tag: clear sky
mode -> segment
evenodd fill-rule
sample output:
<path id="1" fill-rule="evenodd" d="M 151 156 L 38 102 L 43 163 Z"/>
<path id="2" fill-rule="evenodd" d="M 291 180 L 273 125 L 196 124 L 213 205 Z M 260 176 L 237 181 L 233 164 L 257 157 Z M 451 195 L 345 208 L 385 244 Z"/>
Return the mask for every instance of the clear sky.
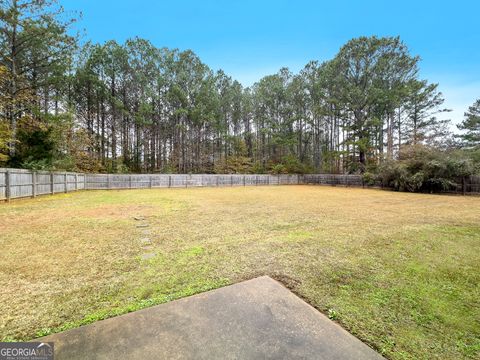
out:
<path id="1" fill-rule="evenodd" d="M 135 0 L 58 0 L 68 10 L 79 10 L 84 15 L 78 26 L 85 30 L 84 39 L 100 42 L 112 39 L 122 42 L 131 37 L 138 36 L 149 40 L 156 46 L 192 50 L 214 70 L 222 69 L 247 87 L 264 76 L 275 72 L 285 66 L 297 73 L 309 60 L 325 61 L 332 58 L 341 46 L 351 38 L 364 35 L 393 36 L 399 35 L 409 47 L 412 54 L 421 56 L 421 76 L 431 82 L 439 83 L 446 100 L 446 106 L 454 110 L 448 116 L 456 122 L 460 121 L 466 108 L 480 97 L 480 0 L 433 1 L 417 0 L 382 1 L 378 0 L 331 0 L 327 1 L 287 0 Z"/>

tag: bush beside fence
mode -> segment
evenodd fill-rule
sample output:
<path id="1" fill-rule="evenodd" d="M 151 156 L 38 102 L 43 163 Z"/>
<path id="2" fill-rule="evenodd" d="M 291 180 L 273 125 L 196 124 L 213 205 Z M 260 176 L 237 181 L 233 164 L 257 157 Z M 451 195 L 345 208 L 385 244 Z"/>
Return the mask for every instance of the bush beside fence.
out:
<path id="1" fill-rule="evenodd" d="M 143 188 L 221 187 L 238 186 L 287 185 L 313 184 L 339 186 L 349 186 L 358 187 L 365 186 L 362 175 L 324 174 L 308 174 L 304 175 L 288 174 L 273 175 L 269 174 L 224 174 L 220 175 L 210 174 L 89 174 L 66 172 L 53 172 L 0 168 L 0 200 L 4 200 L 48 194 L 63 193 L 80 190 L 134 189 Z M 470 176 L 459 181 L 454 192 L 459 193 L 480 193 L 480 176 Z"/>

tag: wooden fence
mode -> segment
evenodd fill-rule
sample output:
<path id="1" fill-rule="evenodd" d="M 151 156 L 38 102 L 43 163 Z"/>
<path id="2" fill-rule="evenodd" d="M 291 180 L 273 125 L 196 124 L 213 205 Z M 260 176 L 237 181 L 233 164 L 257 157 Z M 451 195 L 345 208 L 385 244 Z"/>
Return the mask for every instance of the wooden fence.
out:
<path id="1" fill-rule="evenodd" d="M 85 189 L 85 182 L 86 178 L 85 174 L 80 173 L 64 172 L 30 171 L 32 170 L 0 168 L 0 199 L 6 200 L 24 197 L 34 197 L 38 195 L 61 193 L 75 191 Z"/>
<path id="2" fill-rule="evenodd" d="M 332 174 L 307 174 L 302 176 L 302 184 L 312 184 L 329 185 L 352 186 L 364 186 L 363 178 L 362 175 Z"/>
<path id="3" fill-rule="evenodd" d="M 384 188 L 380 181 L 376 181 L 374 185 L 367 185 L 364 181 L 362 175 L 322 174 L 308 174 L 302 176 L 302 184 L 309 184 L 350 186 L 359 187 L 357 186 L 365 187 Z M 445 193 L 466 194 L 471 193 L 476 194 L 480 193 L 480 176 L 474 176 L 469 176 L 462 178 L 458 178 L 453 188 L 443 192 Z M 386 189 L 390 189 L 387 186 Z"/>
<path id="4" fill-rule="evenodd" d="M 132 189 L 143 188 L 171 188 L 247 186 L 313 184 L 338 186 L 351 186 L 356 187 L 365 186 L 361 175 L 325 174 L 288 175 L 252 174 L 217 175 L 213 174 L 193 174 L 189 175 L 181 174 L 89 174 L 66 172 L 33 171 L 29 170 L 0 168 L 0 200 L 4 200 L 48 194 L 63 193 L 80 190 Z M 460 193 L 480 193 L 480 176 L 470 176 L 459 181 L 453 192 Z"/>
<path id="5" fill-rule="evenodd" d="M 472 176 L 471 176 L 463 178 L 457 179 L 456 186 L 453 192 L 456 193 L 480 193 L 480 176 L 476 175 Z"/>
<path id="6" fill-rule="evenodd" d="M 214 187 L 237 186 L 281 185 L 301 184 L 301 176 L 297 175 L 264 175 L 248 174 L 242 175 L 238 174 L 228 175 L 202 174 L 194 174 L 190 175 L 180 174 L 102 174 L 87 174 L 86 179 L 87 189 L 117 189 L 140 188 L 166 188 L 170 187 L 174 188 L 183 187 Z"/>

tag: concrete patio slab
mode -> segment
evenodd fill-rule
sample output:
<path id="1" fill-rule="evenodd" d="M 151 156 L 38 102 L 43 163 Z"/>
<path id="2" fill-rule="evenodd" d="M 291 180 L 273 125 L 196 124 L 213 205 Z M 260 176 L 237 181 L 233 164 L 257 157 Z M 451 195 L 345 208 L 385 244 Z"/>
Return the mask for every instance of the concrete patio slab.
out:
<path id="1" fill-rule="evenodd" d="M 42 338 L 41 341 L 53 341 L 55 345 L 55 360 L 100 359 L 104 360 L 123 359 L 310 359 L 350 359 L 354 360 L 383 359 L 380 355 L 271 278 L 265 276 L 157 306 Z"/>

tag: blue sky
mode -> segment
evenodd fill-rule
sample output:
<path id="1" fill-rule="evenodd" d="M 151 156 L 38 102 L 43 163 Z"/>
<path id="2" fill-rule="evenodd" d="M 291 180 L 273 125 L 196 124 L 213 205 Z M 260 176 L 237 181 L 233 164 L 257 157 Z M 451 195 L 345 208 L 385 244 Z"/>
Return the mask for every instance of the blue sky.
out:
<path id="1" fill-rule="evenodd" d="M 68 10 L 80 10 L 84 15 L 78 26 L 85 29 L 85 39 L 101 42 L 112 39 L 122 42 L 131 37 L 138 36 L 148 39 L 156 46 L 193 50 L 207 64 L 214 70 L 221 69 L 247 86 L 285 66 L 297 73 L 309 60 L 325 61 L 332 58 L 341 46 L 351 38 L 364 35 L 393 36 L 399 35 L 409 47 L 412 54 L 421 56 L 421 76 L 431 82 L 439 83 L 446 100 L 446 106 L 454 110 L 448 115 L 455 122 L 461 121 L 465 109 L 480 97 L 480 1 L 428 1 L 332 0 L 328 1 L 286 0 L 231 0 L 185 1 L 123 0 L 58 0 Z"/>

